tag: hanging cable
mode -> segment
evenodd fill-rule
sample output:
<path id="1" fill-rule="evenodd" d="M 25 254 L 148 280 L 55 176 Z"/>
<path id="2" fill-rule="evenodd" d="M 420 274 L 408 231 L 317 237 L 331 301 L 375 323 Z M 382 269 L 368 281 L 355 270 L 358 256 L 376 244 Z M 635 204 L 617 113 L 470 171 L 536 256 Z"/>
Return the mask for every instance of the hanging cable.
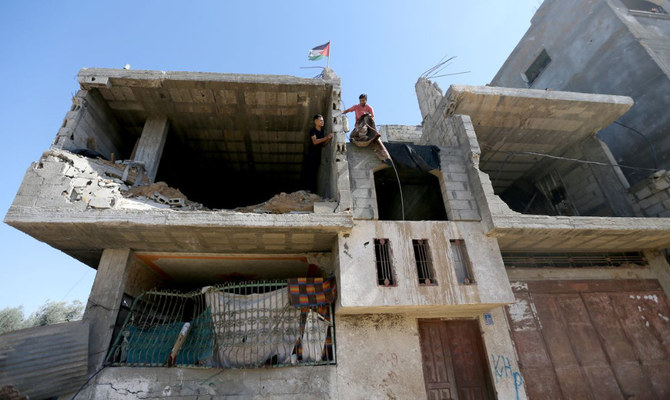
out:
<path id="1" fill-rule="evenodd" d="M 651 168 L 637 167 L 619 164 L 613 164 L 601 162 L 593 161 L 564 157 L 534 152 L 524 151 L 507 151 L 497 150 L 497 152 L 504 153 L 508 155 L 503 162 L 503 165 L 499 168 L 498 173 L 499 174 L 501 169 L 502 169 L 511 156 L 524 155 L 529 155 L 554 159 L 589 164 L 604 166 L 617 167 L 631 169 L 636 170 L 656 172 L 659 169 Z"/>
<path id="2" fill-rule="evenodd" d="M 650 140 L 643 134 L 637 130 L 624 124 L 614 120 L 614 124 L 616 124 L 628 129 L 641 136 L 647 143 L 649 147 L 653 157 L 655 170 L 658 170 L 658 161 L 656 153 L 655 148 Z"/>

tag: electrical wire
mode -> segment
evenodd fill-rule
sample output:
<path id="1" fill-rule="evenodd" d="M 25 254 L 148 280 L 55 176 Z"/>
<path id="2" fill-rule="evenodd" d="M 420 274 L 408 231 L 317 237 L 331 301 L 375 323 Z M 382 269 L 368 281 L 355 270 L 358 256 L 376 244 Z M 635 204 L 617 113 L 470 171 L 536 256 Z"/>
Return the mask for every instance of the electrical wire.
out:
<path id="1" fill-rule="evenodd" d="M 509 158 L 513 156 L 522 155 L 529 155 L 548 158 L 574 162 L 604 166 L 617 167 L 631 169 L 635 170 L 650 171 L 655 172 L 659 170 L 656 168 L 651 168 L 637 167 L 619 164 L 613 164 L 601 162 L 578 159 L 558 156 L 553 155 L 534 152 L 524 151 L 515 151 L 517 152 L 497 150 L 499 152 L 508 154 L 503 163 L 503 166 L 499 169 L 498 174 Z"/>
<path id="2" fill-rule="evenodd" d="M 654 163 L 654 167 L 657 171 L 658 169 L 658 162 L 657 155 L 655 149 L 655 148 L 650 140 L 643 134 L 637 130 L 631 127 L 617 121 L 614 121 L 614 124 L 621 126 L 630 130 L 642 137 L 647 143 L 649 147 L 653 157 Z"/>
<path id="3" fill-rule="evenodd" d="M 71 399 L 72 400 L 74 400 L 79 393 L 83 390 L 94 377 L 104 369 L 105 369 L 106 366 L 104 366 L 99 369 L 87 379 L 81 387 L 75 393 Z"/>

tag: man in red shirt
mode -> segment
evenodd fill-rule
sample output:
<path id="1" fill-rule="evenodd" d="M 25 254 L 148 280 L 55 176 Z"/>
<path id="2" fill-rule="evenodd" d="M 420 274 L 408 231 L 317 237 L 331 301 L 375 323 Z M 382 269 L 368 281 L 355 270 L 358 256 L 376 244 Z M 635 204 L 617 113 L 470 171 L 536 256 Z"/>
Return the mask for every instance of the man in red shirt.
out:
<path id="1" fill-rule="evenodd" d="M 367 95 L 362 93 L 359 97 L 359 103 L 343 111 L 342 114 L 345 114 L 352 111 L 356 111 L 355 112 L 356 121 L 358 121 L 363 114 L 367 112 L 374 118 L 374 113 L 373 108 L 369 105 L 367 105 Z"/>
<path id="2" fill-rule="evenodd" d="M 350 140 L 354 142 L 360 142 L 359 147 L 364 142 L 370 143 L 369 142 L 379 137 L 380 135 L 377 131 L 374 119 L 374 112 L 372 107 L 367 104 L 367 95 L 362 93 L 359 97 L 359 103 L 343 111 L 342 115 L 355 110 L 356 121 L 353 129 L 350 135 Z"/>

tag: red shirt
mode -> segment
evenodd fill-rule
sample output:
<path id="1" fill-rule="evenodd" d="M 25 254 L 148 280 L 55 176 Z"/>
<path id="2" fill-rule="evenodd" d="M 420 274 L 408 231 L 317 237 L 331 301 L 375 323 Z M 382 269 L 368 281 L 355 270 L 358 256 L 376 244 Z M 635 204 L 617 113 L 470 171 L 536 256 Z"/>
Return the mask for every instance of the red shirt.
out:
<path id="1" fill-rule="evenodd" d="M 344 111 L 346 114 L 346 112 L 355 111 L 356 122 L 364 113 L 366 113 L 367 112 L 371 114 L 373 118 L 374 117 L 374 113 L 373 109 L 370 105 L 366 104 L 365 106 L 361 106 L 360 104 L 357 104 Z"/>

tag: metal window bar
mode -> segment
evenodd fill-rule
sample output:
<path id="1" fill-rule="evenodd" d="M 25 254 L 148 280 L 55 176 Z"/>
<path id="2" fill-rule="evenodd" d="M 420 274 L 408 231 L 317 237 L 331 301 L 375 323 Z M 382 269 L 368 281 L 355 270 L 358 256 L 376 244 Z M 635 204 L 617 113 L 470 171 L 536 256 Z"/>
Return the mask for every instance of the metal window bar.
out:
<path id="1" fill-rule="evenodd" d="M 474 283 L 470 270 L 468 263 L 469 263 L 466 251 L 465 244 L 463 240 L 450 240 L 450 245 L 454 262 L 454 268 L 457 275 L 457 279 L 458 283 L 467 285 Z"/>
<path id="2" fill-rule="evenodd" d="M 435 278 L 430 256 L 428 241 L 424 239 L 412 241 L 417 269 L 419 285 L 436 285 L 437 283 Z"/>
<path id="3" fill-rule="evenodd" d="M 642 252 L 595 253 L 535 253 L 513 252 L 503 252 L 502 255 L 505 267 L 512 268 L 540 268 L 544 267 L 557 268 L 609 267 L 638 266 L 644 266 L 648 265 L 648 261 Z"/>
<path id="4" fill-rule="evenodd" d="M 378 285 L 383 286 L 395 286 L 395 280 L 391 262 L 389 239 L 374 239 Z"/>
<path id="5" fill-rule="evenodd" d="M 286 281 L 259 281 L 206 287 L 199 291 L 184 294 L 169 292 L 147 292 L 137 297 L 121 330 L 110 350 L 106 360 L 108 364 L 119 366 L 181 366 L 211 368 L 246 368 L 335 364 L 334 316 L 332 305 L 300 307 L 289 305 Z"/>

